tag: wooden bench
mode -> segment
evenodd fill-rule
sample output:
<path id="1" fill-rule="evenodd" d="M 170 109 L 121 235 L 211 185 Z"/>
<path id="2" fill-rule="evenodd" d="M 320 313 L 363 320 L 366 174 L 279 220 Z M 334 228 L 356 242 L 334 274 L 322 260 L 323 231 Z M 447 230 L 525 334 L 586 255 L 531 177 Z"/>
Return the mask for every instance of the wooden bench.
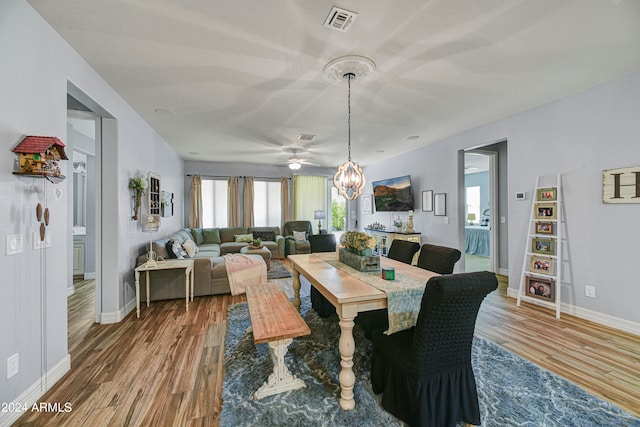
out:
<path id="1" fill-rule="evenodd" d="M 286 366 L 284 360 L 288 347 L 293 338 L 310 334 L 310 329 L 279 285 L 273 282 L 269 282 L 265 285 L 251 285 L 246 287 L 246 294 L 255 344 L 268 343 L 273 365 L 273 371 L 265 382 L 254 394 L 255 400 L 285 391 L 298 389 L 306 386 L 304 382 L 292 375 Z"/>

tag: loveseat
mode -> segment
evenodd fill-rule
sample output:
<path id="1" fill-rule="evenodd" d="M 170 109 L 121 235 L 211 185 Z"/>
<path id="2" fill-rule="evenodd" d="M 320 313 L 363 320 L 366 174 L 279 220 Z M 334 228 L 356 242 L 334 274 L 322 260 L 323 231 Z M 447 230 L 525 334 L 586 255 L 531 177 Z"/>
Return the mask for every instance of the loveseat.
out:
<path id="1" fill-rule="evenodd" d="M 223 255 L 230 253 L 239 253 L 242 248 L 248 246 L 249 242 L 237 240 L 245 240 L 251 236 L 255 238 L 261 237 L 263 246 L 270 249 L 272 259 L 285 258 L 285 239 L 280 233 L 280 227 L 233 227 L 231 228 L 185 228 L 153 242 L 153 249 L 160 258 L 167 259 L 177 258 L 172 249 L 175 241 L 182 247 L 189 240 L 194 242 L 199 250 L 193 255 L 194 263 L 194 296 L 212 295 L 230 293 L 229 283 Z M 150 272 L 151 277 L 150 300 L 156 300 L 184 298 L 184 270 L 163 270 Z M 140 295 L 141 300 L 146 300 L 146 276 L 141 274 Z M 146 254 L 139 257 L 136 265 L 140 265 L 146 261 Z"/>

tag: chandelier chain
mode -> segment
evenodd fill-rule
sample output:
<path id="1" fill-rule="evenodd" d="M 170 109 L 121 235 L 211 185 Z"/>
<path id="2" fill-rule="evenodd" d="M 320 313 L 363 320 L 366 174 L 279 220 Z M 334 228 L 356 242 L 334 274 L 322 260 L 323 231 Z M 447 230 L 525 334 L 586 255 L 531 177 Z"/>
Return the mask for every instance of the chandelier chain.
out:
<path id="1" fill-rule="evenodd" d="M 346 76 L 348 83 L 348 160 L 351 161 L 351 84 L 351 80 L 354 76 L 350 73 L 349 72 Z"/>

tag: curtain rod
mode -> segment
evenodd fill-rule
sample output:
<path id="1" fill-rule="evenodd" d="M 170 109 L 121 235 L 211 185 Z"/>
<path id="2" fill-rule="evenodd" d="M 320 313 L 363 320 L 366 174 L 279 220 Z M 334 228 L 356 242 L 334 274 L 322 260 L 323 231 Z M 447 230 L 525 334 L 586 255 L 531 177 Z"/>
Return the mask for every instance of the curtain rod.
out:
<path id="1" fill-rule="evenodd" d="M 190 174 L 186 174 L 187 177 L 200 176 L 206 178 L 222 178 L 226 179 L 230 177 L 228 176 L 216 176 L 206 175 Z M 280 177 L 259 177 L 255 176 L 252 178 L 257 179 L 267 179 L 278 180 L 282 178 Z M 247 176 L 236 176 L 239 178 L 247 178 Z M 284 177 L 286 178 L 290 180 L 292 179 L 289 177 Z"/>

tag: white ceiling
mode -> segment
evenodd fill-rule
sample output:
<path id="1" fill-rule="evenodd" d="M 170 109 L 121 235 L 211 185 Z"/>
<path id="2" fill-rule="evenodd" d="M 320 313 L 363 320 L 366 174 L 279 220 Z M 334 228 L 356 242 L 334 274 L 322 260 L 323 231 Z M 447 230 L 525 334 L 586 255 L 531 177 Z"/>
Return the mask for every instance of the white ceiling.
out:
<path id="1" fill-rule="evenodd" d="M 347 82 L 329 84 L 323 76 L 323 67 L 332 60 L 345 55 L 365 55 L 377 65 L 374 76 L 366 81 L 352 83 L 352 158 L 364 166 L 565 96 L 640 69 L 640 0 L 423 0 L 385 1 L 344 0 L 340 3 L 296 0 L 109 0 L 27 0 L 157 132 L 187 160 L 284 164 L 294 148 L 300 157 L 322 166 L 335 166 L 347 157 Z M 333 4 L 360 14 L 346 34 L 322 27 Z M 300 133 L 318 135 L 311 143 L 296 141 Z M 420 136 L 417 141 L 406 140 L 410 136 Z"/>

